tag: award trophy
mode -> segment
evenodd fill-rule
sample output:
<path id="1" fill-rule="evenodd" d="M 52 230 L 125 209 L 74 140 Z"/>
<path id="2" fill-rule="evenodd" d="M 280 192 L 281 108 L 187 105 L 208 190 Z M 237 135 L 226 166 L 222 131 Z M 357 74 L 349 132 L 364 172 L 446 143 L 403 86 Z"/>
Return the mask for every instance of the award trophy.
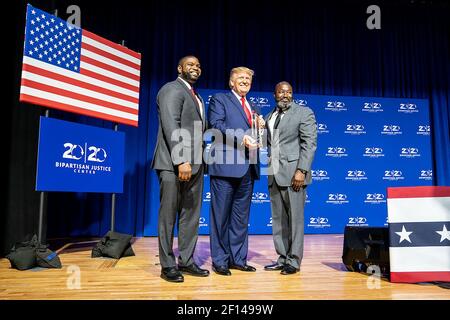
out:
<path id="1" fill-rule="evenodd" d="M 258 122 L 259 115 L 254 111 L 252 111 L 251 118 L 251 136 L 254 140 L 256 144 L 260 147 L 262 146 L 262 140 L 263 132 L 264 128 L 260 127 L 259 124 L 259 120 Z"/>

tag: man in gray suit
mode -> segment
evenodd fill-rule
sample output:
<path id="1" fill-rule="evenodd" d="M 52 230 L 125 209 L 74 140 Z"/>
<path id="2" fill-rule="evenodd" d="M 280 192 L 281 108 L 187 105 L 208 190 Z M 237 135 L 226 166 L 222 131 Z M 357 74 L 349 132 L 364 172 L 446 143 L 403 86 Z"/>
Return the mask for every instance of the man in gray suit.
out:
<path id="1" fill-rule="evenodd" d="M 276 84 L 274 96 L 278 106 L 266 116 L 266 124 L 268 134 L 267 141 L 269 149 L 270 160 L 269 165 L 273 170 L 269 173 L 268 180 L 271 203 L 273 236 L 275 248 L 279 258 L 275 264 L 265 266 L 265 270 L 281 270 L 281 274 L 285 275 L 294 274 L 299 271 L 303 255 L 304 229 L 304 207 L 306 195 L 306 186 L 311 183 L 311 166 L 317 145 L 317 133 L 315 116 L 310 108 L 297 105 L 293 101 L 293 94 L 292 85 L 284 81 Z"/>
<path id="2" fill-rule="evenodd" d="M 208 276 L 210 271 L 199 268 L 193 258 L 198 236 L 199 221 L 202 199 L 204 166 L 203 161 L 203 133 L 206 127 L 204 103 L 200 95 L 195 92 L 194 85 L 201 74 L 201 68 L 199 60 L 193 56 L 187 56 L 180 59 L 177 67 L 178 75 L 177 79 L 164 85 L 158 93 L 157 100 L 159 119 L 159 127 L 157 141 L 151 168 L 156 169 L 160 185 L 160 203 L 158 224 L 159 244 L 159 257 L 162 270 L 161 277 L 167 281 L 176 282 L 184 282 L 183 272 L 195 276 Z M 173 250 L 174 227 L 178 214 L 178 245 L 179 251 L 178 268 Z"/>

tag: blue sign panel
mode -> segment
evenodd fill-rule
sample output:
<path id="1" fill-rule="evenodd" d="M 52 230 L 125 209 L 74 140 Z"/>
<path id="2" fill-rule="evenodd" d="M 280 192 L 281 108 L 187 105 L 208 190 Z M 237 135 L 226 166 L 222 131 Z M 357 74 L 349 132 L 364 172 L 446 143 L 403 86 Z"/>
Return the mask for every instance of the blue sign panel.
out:
<path id="1" fill-rule="evenodd" d="M 49 118 L 41 117 L 40 122 L 40 128 L 38 154 L 36 182 L 36 191 L 43 191 L 100 192 L 122 193 L 123 189 L 124 156 L 125 138 L 125 133 Z"/>

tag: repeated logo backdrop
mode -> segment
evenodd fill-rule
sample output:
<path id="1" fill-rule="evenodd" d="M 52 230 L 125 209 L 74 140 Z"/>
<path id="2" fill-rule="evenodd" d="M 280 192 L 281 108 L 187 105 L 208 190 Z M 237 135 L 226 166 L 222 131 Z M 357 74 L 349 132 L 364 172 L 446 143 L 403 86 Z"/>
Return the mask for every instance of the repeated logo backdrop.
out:
<path id="1" fill-rule="evenodd" d="M 308 106 L 315 112 L 318 130 L 318 146 L 312 168 L 313 182 L 308 188 L 305 212 L 305 233 L 343 233 L 345 225 L 360 226 L 387 226 L 386 188 L 401 186 L 425 186 L 433 184 L 432 160 L 428 101 L 421 99 L 410 99 L 306 95 L 294 94 L 295 103 Z M 249 228 L 250 234 L 272 234 L 272 228 L 270 201 L 266 175 L 255 183 L 250 215 Z M 205 175 L 205 184 L 202 211 L 200 221 L 200 234 L 209 234 L 210 187 L 209 176 Z M 248 99 L 250 103 L 258 105 L 264 115 L 270 112 L 275 103 L 271 92 L 250 92 Z M 198 90 L 206 102 L 206 107 L 211 96 L 221 90 Z M 267 150 L 260 150 L 263 158 L 267 155 Z"/>

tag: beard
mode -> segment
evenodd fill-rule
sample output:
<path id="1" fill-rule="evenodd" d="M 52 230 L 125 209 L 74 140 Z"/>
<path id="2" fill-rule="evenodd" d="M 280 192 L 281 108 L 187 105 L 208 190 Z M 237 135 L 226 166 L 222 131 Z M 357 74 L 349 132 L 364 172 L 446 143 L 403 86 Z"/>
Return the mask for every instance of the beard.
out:
<path id="1" fill-rule="evenodd" d="M 187 80 L 186 81 L 195 83 L 197 81 L 198 77 L 193 77 L 189 72 L 183 71 L 181 73 L 183 79 Z"/>
<path id="2" fill-rule="evenodd" d="M 293 101 L 288 101 L 286 102 L 281 100 L 277 102 L 277 107 L 279 108 L 283 111 L 284 111 L 289 108 L 292 102 Z"/>

